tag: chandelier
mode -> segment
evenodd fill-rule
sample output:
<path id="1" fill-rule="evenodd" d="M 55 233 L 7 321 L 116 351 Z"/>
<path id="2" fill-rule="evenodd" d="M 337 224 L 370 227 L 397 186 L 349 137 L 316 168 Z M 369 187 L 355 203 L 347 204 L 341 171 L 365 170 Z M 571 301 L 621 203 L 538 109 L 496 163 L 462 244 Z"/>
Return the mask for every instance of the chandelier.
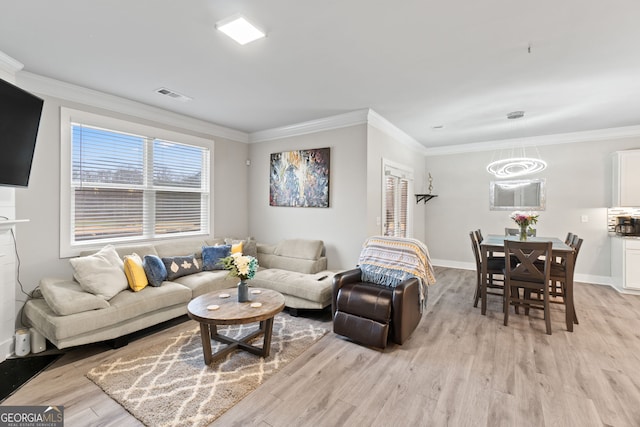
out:
<path id="1" fill-rule="evenodd" d="M 546 162 L 538 157 L 527 157 L 524 146 L 521 149 L 521 155 L 493 161 L 487 166 L 487 171 L 492 174 L 497 178 L 514 178 L 539 172 L 545 169 L 547 165 Z M 507 114 L 507 118 L 511 120 L 522 118 L 524 115 L 524 111 L 515 111 Z"/>

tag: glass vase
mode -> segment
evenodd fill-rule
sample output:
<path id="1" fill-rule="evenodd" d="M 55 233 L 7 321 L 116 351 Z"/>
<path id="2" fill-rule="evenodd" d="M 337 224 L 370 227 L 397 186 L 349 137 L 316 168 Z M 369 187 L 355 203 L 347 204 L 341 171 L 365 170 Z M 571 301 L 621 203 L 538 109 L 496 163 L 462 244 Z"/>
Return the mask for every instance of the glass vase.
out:
<path id="1" fill-rule="evenodd" d="M 528 226 L 523 224 L 524 225 L 520 225 L 520 229 L 519 238 L 520 241 L 526 241 L 527 239 L 527 230 Z"/>
<path id="2" fill-rule="evenodd" d="M 246 280 L 241 280 L 238 284 L 238 302 L 248 302 L 249 300 L 249 289 L 248 284 Z"/>

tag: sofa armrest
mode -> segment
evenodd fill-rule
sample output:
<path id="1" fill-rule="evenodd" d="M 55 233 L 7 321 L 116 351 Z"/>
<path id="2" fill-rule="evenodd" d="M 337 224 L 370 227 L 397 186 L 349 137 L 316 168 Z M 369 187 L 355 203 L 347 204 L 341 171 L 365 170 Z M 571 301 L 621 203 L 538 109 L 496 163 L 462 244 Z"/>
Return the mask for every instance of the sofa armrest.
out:
<path id="1" fill-rule="evenodd" d="M 337 309 L 337 296 L 339 291 L 341 287 L 347 284 L 359 282 L 361 281 L 361 270 L 358 268 L 350 270 L 344 271 L 336 274 L 333 279 L 332 298 L 332 317 L 334 316 Z"/>

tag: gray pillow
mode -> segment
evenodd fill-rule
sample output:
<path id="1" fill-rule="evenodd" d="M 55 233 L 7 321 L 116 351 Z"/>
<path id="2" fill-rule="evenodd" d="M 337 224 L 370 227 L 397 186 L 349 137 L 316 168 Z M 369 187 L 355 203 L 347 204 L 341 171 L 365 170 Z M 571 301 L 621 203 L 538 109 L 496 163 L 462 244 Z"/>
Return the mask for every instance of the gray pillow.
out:
<path id="1" fill-rule="evenodd" d="M 95 254 L 87 256 L 69 259 L 74 271 L 74 277 L 80 285 L 82 289 L 106 300 L 110 299 L 121 291 L 128 289 L 128 282 L 125 275 L 123 262 L 112 245 L 107 245 Z"/>
<path id="2" fill-rule="evenodd" d="M 224 239 L 225 243 L 231 245 L 241 243 L 243 244 L 242 254 L 247 256 L 251 256 L 257 259 L 257 244 L 256 240 L 252 237 L 248 237 L 247 239 L 243 239 L 227 238 Z"/>
<path id="3" fill-rule="evenodd" d="M 189 256 L 162 257 L 162 260 L 165 266 L 167 273 L 167 280 L 170 281 L 176 278 L 195 273 L 201 271 L 200 262 L 195 258 L 194 254 Z"/>
<path id="4" fill-rule="evenodd" d="M 68 315 L 96 309 L 108 308 L 110 305 L 106 300 L 90 293 L 84 291 L 79 283 L 68 280 L 44 278 L 40 282 L 40 289 L 45 300 L 50 308 L 58 315 Z"/>

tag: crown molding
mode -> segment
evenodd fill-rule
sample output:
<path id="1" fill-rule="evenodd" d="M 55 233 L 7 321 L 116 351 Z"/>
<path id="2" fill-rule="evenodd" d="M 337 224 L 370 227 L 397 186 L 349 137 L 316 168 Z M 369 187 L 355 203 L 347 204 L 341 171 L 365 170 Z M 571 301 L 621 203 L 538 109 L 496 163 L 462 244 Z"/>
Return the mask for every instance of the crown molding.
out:
<path id="1" fill-rule="evenodd" d="M 23 69 L 24 65 L 6 54 L 0 50 L 0 70 L 4 71 L 10 75 L 13 76 L 19 71 Z"/>
<path id="2" fill-rule="evenodd" d="M 539 146 L 596 141 L 603 140 L 610 140 L 634 137 L 640 137 L 640 126 L 623 127 L 593 130 L 549 135 L 493 141 L 429 148 L 426 149 L 426 156 L 433 156 L 497 150 L 519 146 Z"/>
<path id="3" fill-rule="evenodd" d="M 426 148 L 416 140 L 384 118 L 373 110 L 369 108 L 367 119 L 369 124 L 385 133 L 400 142 L 426 155 Z"/>
<path id="4" fill-rule="evenodd" d="M 249 137 L 247 133 L 217 125 L 209 122 L 172 112 L 135 101 L 61 81 L 28 72 L 21 72 L 15 76 L 22 87 L 34 92 L 68 101 L 104 109 L 184 129 L 245 143 L 249 142 Z"/>
<path id="5" fill-rule="evenodd" d="M 421 144 L 377 113 L 371 109 L 361 109 L 346 113 L 271 129 L 254 132 L 249 135 L 249 143 L 255 143 L 297 136 L 346 127 L 363 124 L 368 124 L 380 130 L 400 142 L 424 153 L 426 149 Z"/>
<path id="6" fill-rule="evenodd" d="M 367 123 L 368 117 L 369 109 L 362 109 L 328 117 L 270 129 L 254 132 L 249 135 L 249 143 L 263 142 L 272 140 L 309 134 Z"/>

